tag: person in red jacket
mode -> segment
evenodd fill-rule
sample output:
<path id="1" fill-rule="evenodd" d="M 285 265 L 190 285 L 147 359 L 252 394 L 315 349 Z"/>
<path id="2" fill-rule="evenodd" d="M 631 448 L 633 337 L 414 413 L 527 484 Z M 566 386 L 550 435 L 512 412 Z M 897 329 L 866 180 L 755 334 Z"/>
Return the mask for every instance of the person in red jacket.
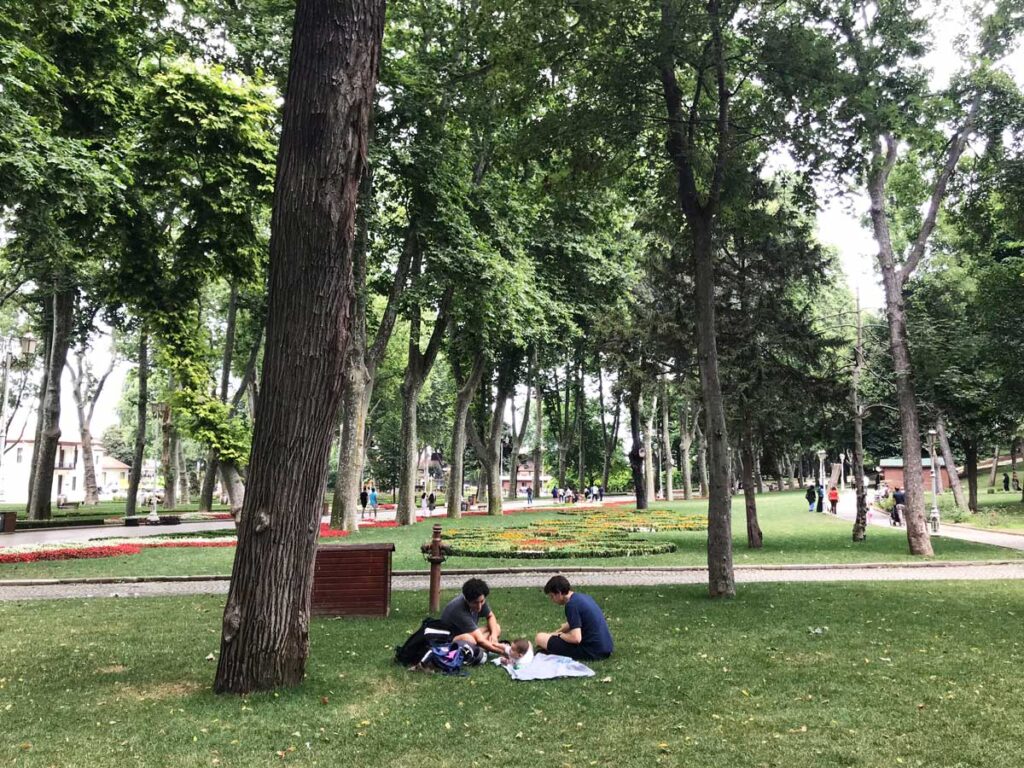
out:
<path id="1" fill-rule="evenodd" d="M 837 515 L 837 508 L 839 497 L 839 493 L 836 486 L 832 486 L 828 493 L 828 499 L 830 503 L 830 510 L 833 515 Z"/>

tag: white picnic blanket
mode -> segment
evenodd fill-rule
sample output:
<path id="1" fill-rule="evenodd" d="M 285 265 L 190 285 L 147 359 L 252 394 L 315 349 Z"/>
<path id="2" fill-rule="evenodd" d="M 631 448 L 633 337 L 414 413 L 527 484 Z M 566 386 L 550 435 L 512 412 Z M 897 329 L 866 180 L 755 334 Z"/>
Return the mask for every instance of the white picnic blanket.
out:
<path id="1" fill-rule="evenodd" d="M 533 660 L 516 668 L 511 665 L 503 665 L 512 679 L 523 681 L 552 679 L 564 677 L 589 677 L 595 674 L 593 670 L 580 662 L 567 657 L 549 654 L 539 653 L 534 656 Z M 492 662 L 500 665 L 500 657 Z"/>

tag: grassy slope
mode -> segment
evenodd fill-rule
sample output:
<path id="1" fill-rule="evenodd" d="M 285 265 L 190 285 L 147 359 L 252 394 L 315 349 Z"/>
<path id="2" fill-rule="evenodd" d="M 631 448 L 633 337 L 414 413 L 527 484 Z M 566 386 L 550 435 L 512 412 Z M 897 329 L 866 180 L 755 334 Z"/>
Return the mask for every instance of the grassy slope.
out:
<path id="1" fill-rule="evenodd" d="M 1024 585 L 991 582 L 914 584 L 749 585 L 734 602 L 713 604 L 703 598 L 703 588 L 671 587 L 591 590 L 606 609 L 618 645 L 614 658 L 595 664 L 596 679 L 514 684 L 496 667 L 474 670 L 469 680 L 410 674 L 390 663 L 390 645 L 402 639 L 423 614 L 424 593 L 399 593 L 389 620 L 318 620 L 312 624 L 312 657 L 306 682 L 298 690 L 243 698 L 214 696 L 209 689 L 216 665 L 205 656 L 217 652 L 221 599 L 211 597 L 0 604 L 5 649 L 0 684 L 0 764 L 38 766 L 255 766 L 294 765 L 409 767 L 651 765 L 750 766 L 1008 766 L 1024 764 L 1024 700 L 1017 694 L 1022 655 L 1018 618 L 1024 613 Z M 509 634 L 529 633 L 558 624 L 557 610 L 533 590 L 502 590 L 491 598 Z"/>
<path id="2" fill-rule="evenodd" d="M 740 505 L 734 505 L 735 563 L 741 565 L 797 563 L 840 563 L 920 560 L 908 555 L 904 530 L 872 528 L 867 543 L 852 545 L 850 523 L 827 516 L 807 513 L 799 494 L 774 494 L 760 499 L 760 521 L 765 534 L 765 547 L 758 552 L 745 547 L 745 526 Z M 128 575 L 132 576 L 230 574 L 234 549 L 161 549 L 121 558 L 0 565 L 0 579 Z M 655 535 L 678 543 L 676 553 L 639 558 L 536 560 L 456 557 L 449 560 L 446 567 L 467 569 L 509 566 L 705 565 L 705 532 L 680 532 Z M 367 529 L 344 541 L 371 542 L 391 541 L 396 543 L 395 570 L 421 570 L 427 568 L 418 549 L 429 537 L 431 521 L 406 528 Z M 982 559 L 1010 559 L 1024 557 L 1024 553 L 942 538 L 934 540 L 937 559 L 959 560 Z M 473 517 L 457 521 L 443 521 L 443 525 L 476 526 L 512 526 L 550 517 L 552 512 L 510 515 L 499 518 Z M 656 508 L 672 507 L 687 513 L 704 512 L 706 502 L 677 502 L 671 505 L 659 504 Z"/>
<path id="3" fill-rule="evenodd" d="M 939 500 L 940 508 L 944 520 L 960 522 L 974 527 L 1000 529 L 1015 531 L 1024 530 L 1024 502 L 1021 502 L 1021 493 L 1016 491 L 1003 492 L 1000 484 L 998 492 L 989 494 L 982 491 L 978 496 L 979 511 L 976 515 L 962 513 L 955 509 L 951 492 L 946 492 Z M 931 496 L 927 496 L 929 509 Z"/>

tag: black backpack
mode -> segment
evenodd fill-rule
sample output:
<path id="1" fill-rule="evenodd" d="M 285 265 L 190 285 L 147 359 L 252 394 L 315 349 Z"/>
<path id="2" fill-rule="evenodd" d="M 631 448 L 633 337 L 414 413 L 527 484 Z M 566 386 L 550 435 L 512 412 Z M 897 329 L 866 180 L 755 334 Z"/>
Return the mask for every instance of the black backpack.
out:
<path id="1" fill-rule="evenodd" d="M 418 629 L 412 633 L 405 643 L 395 648 L 395 662 L 406 666 L 417 664 L 430 652 L 432 645 L 451 642 L 455 632 L 454 628 L 449 624 L 440 620 L 428 617 L 424 619 Z"/>

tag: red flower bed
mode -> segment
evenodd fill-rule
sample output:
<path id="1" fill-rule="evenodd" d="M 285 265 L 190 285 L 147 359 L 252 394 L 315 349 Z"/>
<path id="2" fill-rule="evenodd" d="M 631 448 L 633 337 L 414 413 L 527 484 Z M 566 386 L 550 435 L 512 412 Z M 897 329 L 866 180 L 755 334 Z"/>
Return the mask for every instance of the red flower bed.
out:
<path id="1" fill-rule="evenodd" d="M 8 553 L 0 553 L 0 564 L 13 563 L 26 563 L 40 561 L 53 561 L 75 559 L 88 559 L 139 554 L 141 547 L 136 544 L 122 544 L 120 545 L 113 545 L 77 548 L 53 549 L 34 552 Z"/>
<path id="2" fill-rule="evenodd" d="M 175 541 L 152 543 L 140 542 L 138 546 L 149 548 L 203 548 L 210 547 L 214 548 L 225 547 L 232 547 L 236 546 L 236 540 L 219 540 L 214 539 L 206 541 Z"/>

